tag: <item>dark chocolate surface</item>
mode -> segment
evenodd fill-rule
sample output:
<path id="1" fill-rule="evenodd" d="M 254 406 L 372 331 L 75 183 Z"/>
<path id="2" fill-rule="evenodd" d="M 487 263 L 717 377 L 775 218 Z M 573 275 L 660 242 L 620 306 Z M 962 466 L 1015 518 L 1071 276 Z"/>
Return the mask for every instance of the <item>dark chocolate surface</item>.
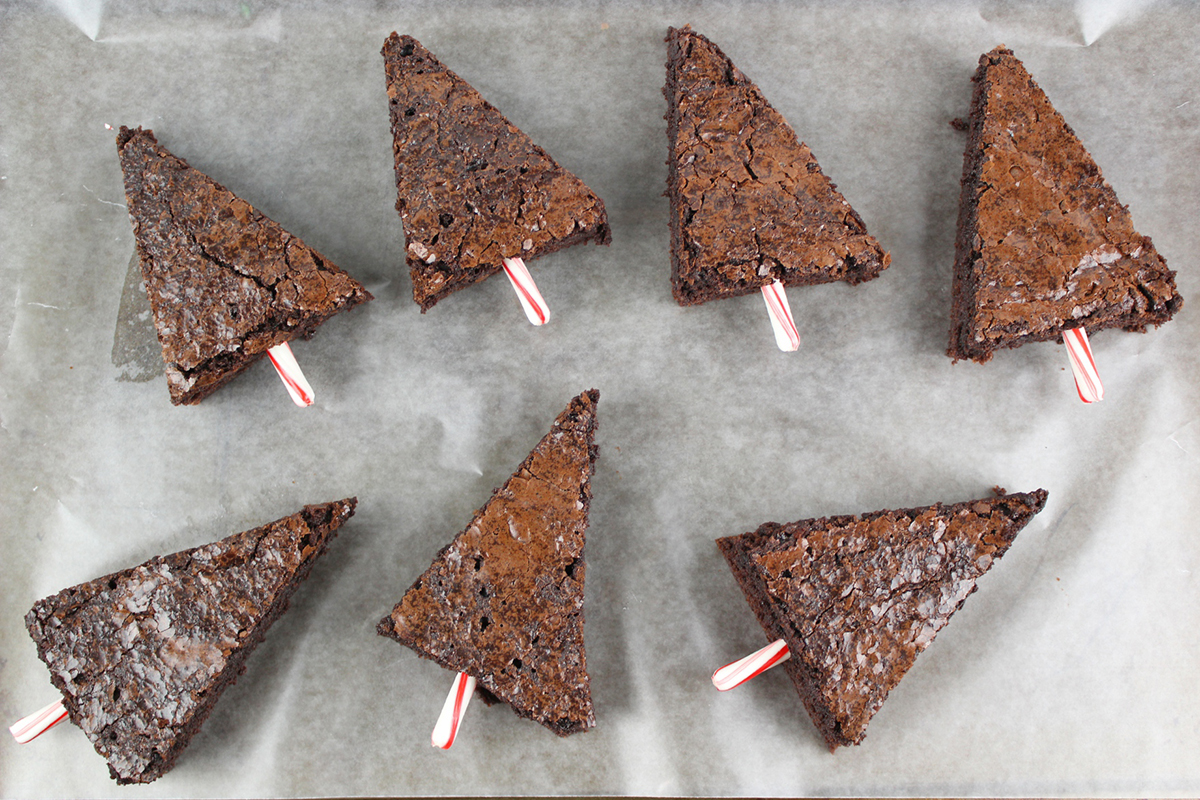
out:
<path id="1" fill-rule="evenodd" d="M 562 167 L 480 95 L 472 86 L 446 67 L 416 39 L 392 33 L 383 46 L 398 198 L 396 206 L 402 220 L 415 301 L 426 311 L 445 296 L 501 271 L 503 258 L 531 259 L 582 242 L 610 243 L 611 235 L 603 202 L 582 181 Z"/>
<path id="2" fill-rule="evenodd" d="M 786 639 L 791 656 L 784 666 L 830 749 L 861 742 L 868 723 L 895 686 L 976 587 L 976 580 L 1005 553 L 1017 534 L 1045 504 L 1047 493 L 1041 490 L 955 504 L 804 520 L 788 524 L 766 523 L 754 532 L 717 540 L 769 640 Z"/>
<path id="3" fill-rule="evenodd" d="M 143 564 L 69 588 L 36 603 L 26 616 L 26 625 L 74 723 L 87 735 L 98 752 L 108 760 L 110 773 L 118 783 L 147 783 L 167 772 L 208 715 L 223 690 L 244 671 L 246 658 L 255 648 L 341 526 L 354 512 L 356 497 L 304 508 L 301 512 L 201 547 L 151 559 Z"/>
<path id="4" fill-rule="evenodd" d="M 264 355 L 269 348 L 298 337 L 310 337 L 318 326 L 334 314 L 373 298 L 361 284 L 233 193 L 160 146 L 151 130 L 121 128 L 117 141 L 129 213 L 165 365 L 172 403 L 196 404 Z"/>
<path id="5" fill-rule="evenodd" d="M 1130 214 L 1074 132 L 1012 51 L 1000 46 L 980 57 L 968 122 L 969 142 L 965 151 L 954 272 L 950 357 L 987 362 L 995 350 L 1035 341 L 1060 340 L 1063 329 L 1082 327 L 1090 334 L 1110 327 L 1139 332 L 1167 321 L 1183 305 L 1171 272 L 1151 241 L 1134 230 Z"/>
<path id="6" fill-rule="evenodd" d="M 574 399 L 508 481 L 497 490 L 464 531 L 442 550 L 378 627 L 379 632 L 452 670 L 474 676 L 486 700 L 489 694 L 509 704 L 518 715 L 532 719 L 563 736 L 595 726 L 583 639 L 584 547 L 591 498 L 590 483 L 597 451 L 594 441 L 598 392 L 593 389 Z"/>
<path id="7" fill-rule="evenodd" d="M 811 151 L 757 88 L 712 41 L 686 27 L 669 29 L 666 95 L 668 106 L 668 196 L 670 200 L 672 291 L 680 306 L 751 293 L 778 279 L 788 287 L 844 280 L 852 284 L 876 278 L 891 260 L 867 231 L 863 221 L 821 170 Z"/>

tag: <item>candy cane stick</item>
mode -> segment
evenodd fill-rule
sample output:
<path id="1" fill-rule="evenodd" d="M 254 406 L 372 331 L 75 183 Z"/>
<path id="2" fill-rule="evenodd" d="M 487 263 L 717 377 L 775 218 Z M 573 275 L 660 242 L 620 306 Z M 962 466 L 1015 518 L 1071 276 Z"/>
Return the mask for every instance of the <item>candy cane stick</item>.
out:
<path id="1" fill-rule="evenodd" d="M 536 326 L 544 325 L 549 319 L 550 311 L 522 259 L 518 258 L 504 258 L 502 262 L 505 273 L 509 279 L 530 323 Z"/>
<path id="2" fill-rule="evenodd" d="M 1085 328 L 1076 328 L 1064 331 L 1063 336 L 1079 396 L 1084 403 L 1091 403 L 1101 401 L 1104 395 L 1104 389 L 1096 368 Z"/>
<path id="3" fill-rule="evenodd" d="M 759 650 L 739 660 L 726 665 L 715 671 L 712 676 L 712 682 L 719 691 L 727 691 L 740 685 L 769 669 L 789 659 L 791 654 L 784 639 L 779 639 Z"/>
<path id="4" fill-rule="evenodd" d="M 800 343 L 800 338 L 791 313 L 784 286 L 778 279 L 771 284 L 761 287 L 779 350 L 786 352 L 796 351 Z"/>
<path id="5" fill-rule="evenodd" d="M 307 407 L 312 405 L 314 401 L 314 393 L 299 366 L 290 348 L 286 341 L 269 349 L 267 355 L 296 405 L 302 407 Z"/>
<path id="6" fill-rule="evenodd" d="M 67 711 L 61 699 L 28 716 L 23 718 L 9 728 L 10 732 L 19 744 L 28 743 L 63 720 L 67 718 Z"/>
<path id="7" fill-rule="evenodd" d="M 442 749 L 449 749 L 454 742 L 464 714 L 476 685 L 476 678 L 460 672 L 456 676 L 432 733 L 431 742 L 433 746 Z"/>

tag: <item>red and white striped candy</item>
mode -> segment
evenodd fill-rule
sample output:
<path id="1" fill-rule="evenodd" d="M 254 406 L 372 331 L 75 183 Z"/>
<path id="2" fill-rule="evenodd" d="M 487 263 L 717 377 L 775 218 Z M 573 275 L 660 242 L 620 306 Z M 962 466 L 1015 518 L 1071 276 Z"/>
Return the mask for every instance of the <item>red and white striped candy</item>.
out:
<path id="1" fill-rule="evenodd" d="M 431 742 L 433 746 L 442 749 L 449 749 L 455 741 L 462 719 L 476 685 L 476 678 L 460 672 L 456 676 L 432 733 Z"/>
<path id="2" fill-rule="evenodd" d="M 297 406 L 304 407 L 311 406 L 314 402 L 314 393 L 299 366 L 290 348 L 286 341 L 269 349 L 267 354 L 271 362 L 287 389 L 293 401 Z"/>
<path id="3" fill-rule="evenodd" d="M 522 259 L 518 258 L 504 258 L 502 262 L 505 273 L 509 279 L 530 323 L 536 326 L 542 325 L 549 321 L 550 312 L 547 305 Z"/>
<path id="4" fill-rule="evenodd" d="M 719 691 L 727 691 L 740 685 L 790 658 L 790 652 L 784 639 L 778 639 L 765 647 L 739 660 L 726 665 L 715 671 L 712 676 L 712 682 Z"/>
<path id="5" fill-rule="evenodd" d="M 777 344 L 780 350 L 787 352 L 796 351 L 800 344 L 800 337 L 791 313 L 784 286 L 778 279 L 771 284 L 762 286 L 761 290 L 764 297 Z"/>
<path id="6" fill-rule="evenodd" d="M 1075 328 L 1064 331 L 1063 336 L 1079 396 L 1084 403 L 1091 403 L 1101 401 L 1104 395 L 1104 389 L 1096 368 L 1085 328 Z"/>
<path id="7" fill-rule="evenodd" d="M 23 718 L 9 728 L 10 732 L 19 744 L 28 743 L 67 718 L 67 711 L 61 699 L 28 716 Z"/>

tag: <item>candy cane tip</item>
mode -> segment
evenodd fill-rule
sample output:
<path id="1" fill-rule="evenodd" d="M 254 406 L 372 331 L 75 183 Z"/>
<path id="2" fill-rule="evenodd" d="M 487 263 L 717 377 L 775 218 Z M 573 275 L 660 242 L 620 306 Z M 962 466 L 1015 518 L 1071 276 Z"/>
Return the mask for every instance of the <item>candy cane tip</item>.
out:
<path id="1" fill-rule="evenodd" d="M 795 352 L 800 346 L 800 337 L 793 318 L 783 283 L 776 279 L 772 284 L 768 284 L 761 287 L 762 292 L 777 345 L 782 352 Z"/>
<path id="2" fill-rule="evenodd" d="M 315 398 L 313 390 L 303 373 L 287 341 L 268 349 L 268 357 L 288 392 L 289 396 L 298 407 L 305 408 L 314 404 Z"/>
<path id="3" fill-rule="evenodd" d="M 50 704 L 36 712 L 23 718 L 13 725 L 9 729 L 17 743 L 24 744 L 33 740 L 67 718 L 68 713 L 61 699 Z"/>
<path id="4" fill-rule="evenodd" d="M 433 747 L 447 751 L 454 743 L 466 709 L 476 685 L 476 679 L 465 673 L 457 673 L 453 682 L 431 736 L 431 743 Z"/>
<path id="5" fill-rule="evenodd" d="M 780 639 L 743 658 L 725 665 L 713 673 L 712 682 L 719 691 L 727 691 L 736 687 L 790 658 L 790 652 L 784 639 Z"/>
<path id="6" fill-rule="evenodd" d="M 503 258 L 502 262 L 503 270 L 508 278 L 517 296 L 529 322 L 535 326 L 542 326 L 550 320 L 550 311 L 535 282 L 521 258 Z"/>
<path id="7" fill-rule="evenodd" d="M 1078 395 L 1081 401 L 1088 404 L 1101 401 L 1104 396 L 1104 388 L 1096 366 L 1086 331 L 1083 327 L 1063 331 L 1063 341 L 1070 363 Z"/>

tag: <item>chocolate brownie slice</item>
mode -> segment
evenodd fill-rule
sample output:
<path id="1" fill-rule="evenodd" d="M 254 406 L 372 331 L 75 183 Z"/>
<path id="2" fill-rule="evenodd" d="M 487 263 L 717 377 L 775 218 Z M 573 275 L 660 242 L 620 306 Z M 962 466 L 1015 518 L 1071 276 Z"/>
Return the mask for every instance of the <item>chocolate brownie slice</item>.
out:
<path id="1" fill-rule="evenodd" d="M 967 127 L 969 139 L 964 158 L 953 282 L 949 357 L 987 362 L 996 350 L 1038 341 L 1061 340 L 1063 330 L 1082 327 L 1090 334 L 1109 327 L 1139 332 L 1167 321 L 1183 305 L 1171 272 L 1148 238 L 1135 231 L 1127 206 L 1123 206 L 1076 135 L 1012 51 L 1000 46 L 980 57 Z"/>
<path id="2" fill-rule="evenodd" d="M 867 230 L 862 220 L 821 170 L 811 151 L 750 80 L 738 70 L 717 45 L 687 26 L 667 32 L 667 78 L 664 91 L 668 104 L 668 179 L 673 295 L 680 305 L 694 305 L 714 299 L 752 293 L 777 280 L 789 287 L 842 280 L 855 284 L 877 277 L 891 260 Z"/>
<path id="3" fill-rule="evenodd" d="M 331 503 L 308 506 L 296 514 L 210 544 L 155 558 L 137 566 L 75 586 L 36 603 L 24 620 L 55 685 L 62 692 L 68 715 L 108 762 L 110 774 L 119 784 L 149 783 L 168 771 L 207 717 L 222 692 L 244 671 L 246 660 L 330 542 L 337 530 L 354 513 L 355 497 Z"/>
<path id="4" fill-rule="evenodd" d="M 562 737 L 595 726 L 583 640 L 584 548 L 591 496 L 590 483 L 597 451 L 594 441 L 598 392 L 593 389 L 573 399 L 549 432 L 457 537 L 437 554 L 431 566 L 410 587 L 390 614 L 378 623 L 378 632 L 451 670 L 475 676 L 480 695 L 489 703 L 497 699 L 509 704 L 518 715 L 535 720 Z"/>
<path id="5" fill-rule="evenodd" d="M 754 532 L 716 540 L 770 641 L 785 639 L 791 656 L 784 665 L 808 711 L 832 751 L 841 745 L 859 744 L 871 718 L 924 649 L 976 588 L 976 582 L 1006 551 L 1019 531 L 1044 507 L 1047 492 L 1020 493 L 955 504 L 803 520 L 789 524 L 766 523 Z"/>
<path id="6" fill-rule="evenodd" d="M 143 275 L 163 355 L 171 400 L 175 405 L 198 403 L 268 352 L 269 348 L 299 337 L 310 338 L 318 326 L 336 313 L 373 298 L 360 283 L 227 189 L 160 146 L 151 130 L 122 128 L 117 139 L 127 201 Z"/>
<path id="7" fill-rule="evenodd" d="M 398 198 L 397 205 L 406 239 L 406 259 L 411 273 L 414 299 L 424 312 L 446 296 L 501 271 L 503 258 L 532 259 L 578 243 L 610 244 L 611 236 L 603 201 L 509 121 L 464 80 L 448 69 L 415 38 L 392 33 L 383 46 Z"/>

